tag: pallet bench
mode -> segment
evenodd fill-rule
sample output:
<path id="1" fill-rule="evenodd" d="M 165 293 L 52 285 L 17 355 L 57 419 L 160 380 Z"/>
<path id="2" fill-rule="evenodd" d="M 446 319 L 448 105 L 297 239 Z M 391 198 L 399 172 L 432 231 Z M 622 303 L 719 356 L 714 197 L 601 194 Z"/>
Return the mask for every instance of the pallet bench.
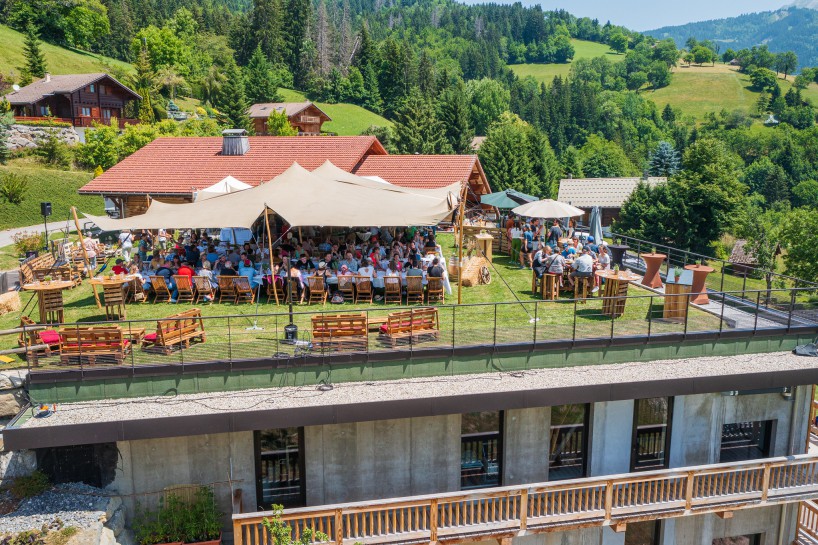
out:
<path id="1" fill-rule="evenodd" d="M 419 308 L 391 313 L 388 315 L 386 323 L 382 325 L 380 329 L 381 337 L 395 347 L 398 342 L 405 339 L 412 341 L 421 340 L 438 340 L 440 331 L 437 308 Z"/>
<path id="2" fill-rule="evenodd" d="M 107 327 L 72 327 L 61 329 L 59 333 L 61 341 L 60 350 L 60 359 L 62 364 L 70 364 L 72 360 L 82 361 L 84 358 L 90 365 L 94 365 L 100 357 L 111 358 L 117 364 L 121 364 L 125 356 L 130 353 L 132 346 L 131 342 L 119 327 L 105 326 Z"/>
<path id="3" fill-rule="evenodd" d="M 158 320 L 155 333 L 147 334 L 142 338 L 142 348 L 153 347 L 161 349 L 166 354 L 170 354 L 174 346 L 189 348 L 191 341 L 205 342 L 206 336 L 200 309 L 195 308 Z"/>
<path id="4" fill-rule="evenodd" d="M 368 349 L 368 329 L 367 318 L 364 313 L 358 314 L 318 315 L 312 317 L 312 341 L 314 346 L 320 348 L 333 348 Z"/>

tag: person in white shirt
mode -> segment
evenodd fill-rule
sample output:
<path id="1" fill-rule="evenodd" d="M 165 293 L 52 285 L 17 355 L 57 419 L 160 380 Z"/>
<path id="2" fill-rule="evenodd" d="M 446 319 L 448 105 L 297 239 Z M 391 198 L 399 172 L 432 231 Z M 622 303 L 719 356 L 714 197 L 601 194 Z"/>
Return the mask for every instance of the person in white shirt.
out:
<path id="1" fill-rule="evenodd" d="M 587 247 L 582 249 L 581 255 L 575 259 L 572 265 L 573 272 L 569 276 L 569 282 L 572 287 L 574 286 L 574 278 L 591 277 L 594 275 L 594 262 Z M 595 287 L 593 291 L 598 291 L 598 288 Z"/>
<path id="2" fill-rule="evenodd" d="M 167 248 L 168 233 L 164 228 L 160 228 L 158 232 L 158 245 L 161 250 L 166 250 Z"/>
<path id="3" fill-rule="evenodd" d="M 517 262 L 519 259 L 520 250 L 522 245 L 523 230 L 519 228 L 519 225 L 515 223 L 515 225 L 509 232 L 511 239 L 511 258 L 512 262 Z"/>
<path id="4" fill-rule="evenodd" d="M 130 261 L 131 252 L 133 247 L 133 237 L 131 231 L 126 229 L 120 233 L 119 238 L 122 255 L 123 258 L 126 263 Z"/>
<path id="5" fill-rule="evenodd" d="M 373 277 L 374 271 L 373 267 L 369 265 L 369 260 L 366 258 L 362 258 L 360 266 L 357 271 L 357 275 L 362 276 L 366 276 L 371 279 Z"/>

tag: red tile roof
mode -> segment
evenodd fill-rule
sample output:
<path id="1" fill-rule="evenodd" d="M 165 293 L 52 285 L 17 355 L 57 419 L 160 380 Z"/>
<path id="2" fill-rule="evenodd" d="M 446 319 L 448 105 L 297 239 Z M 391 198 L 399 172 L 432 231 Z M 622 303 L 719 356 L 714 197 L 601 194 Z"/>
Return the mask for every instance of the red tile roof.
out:
<path id="1" fill-rule="evenodd" d="M 308 169 L 315 169 L 328 159 L 343 170 L 352 171 L 366 154 L 386 154 L 384 148 L 374 136 L 335 137 L 321 136 L 278 137 L 261 136 L 249 138 L 250 148 L 244 156 L 221 156 L 222 137 L 209 137 L 159 138 L 139 150 L 81 188 L 80 193 L 117 195 L 128 194 L 191 194 L 193 186 L 200 189 L 210 186 L 230 175 L 252 186 L 268 181 L 288 168 L 295 162 Z"/>
<path id="2" fill-rule="evenodd" d="M 354 173 L 360 176 L 378 176 L 391 183 L 399 186 L 422 189 L 431 189 L 443 187 L 454 183 L 469 180 L 477 161 L 477 155 L 370 155 L 365 157 Z"/>

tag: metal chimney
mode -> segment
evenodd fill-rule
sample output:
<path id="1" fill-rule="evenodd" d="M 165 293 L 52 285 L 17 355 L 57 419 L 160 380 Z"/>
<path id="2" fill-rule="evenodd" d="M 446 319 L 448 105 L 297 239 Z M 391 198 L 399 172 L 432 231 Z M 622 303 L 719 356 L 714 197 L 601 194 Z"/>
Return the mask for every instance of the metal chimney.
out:
<path id="1" fill-rule="evenodd" d="M 249 150 L 249 140 L 246 129 L 227 129 L 222 132 L 223 140 L 222 155 L 227 156 L 240 156 L 246 154 Z"/>
<path id="2" fill-rule="evenodd" d="M 44 75 L 44 81 L 46 82 L 50 82 L 51 80 L 51 75 L 49 72 L 45 72 Z"/>

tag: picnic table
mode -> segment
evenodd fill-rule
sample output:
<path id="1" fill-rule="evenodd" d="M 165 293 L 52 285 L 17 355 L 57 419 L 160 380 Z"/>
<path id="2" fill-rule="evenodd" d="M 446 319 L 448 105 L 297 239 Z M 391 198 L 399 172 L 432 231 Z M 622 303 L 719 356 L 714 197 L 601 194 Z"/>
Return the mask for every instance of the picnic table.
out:
<path id="1" fill-rule="evenodd" d="M 38 297 L 38 305 L 40 316 L 40 323 L 58 323 L 63 322 L 64 303 L 63 302 L 62 291 L 74 287 L 74 282 L 66 280 L 53 280 L 49 281 L 37 281 L 22 285 L 23 290 L 36 292 Z"/>

